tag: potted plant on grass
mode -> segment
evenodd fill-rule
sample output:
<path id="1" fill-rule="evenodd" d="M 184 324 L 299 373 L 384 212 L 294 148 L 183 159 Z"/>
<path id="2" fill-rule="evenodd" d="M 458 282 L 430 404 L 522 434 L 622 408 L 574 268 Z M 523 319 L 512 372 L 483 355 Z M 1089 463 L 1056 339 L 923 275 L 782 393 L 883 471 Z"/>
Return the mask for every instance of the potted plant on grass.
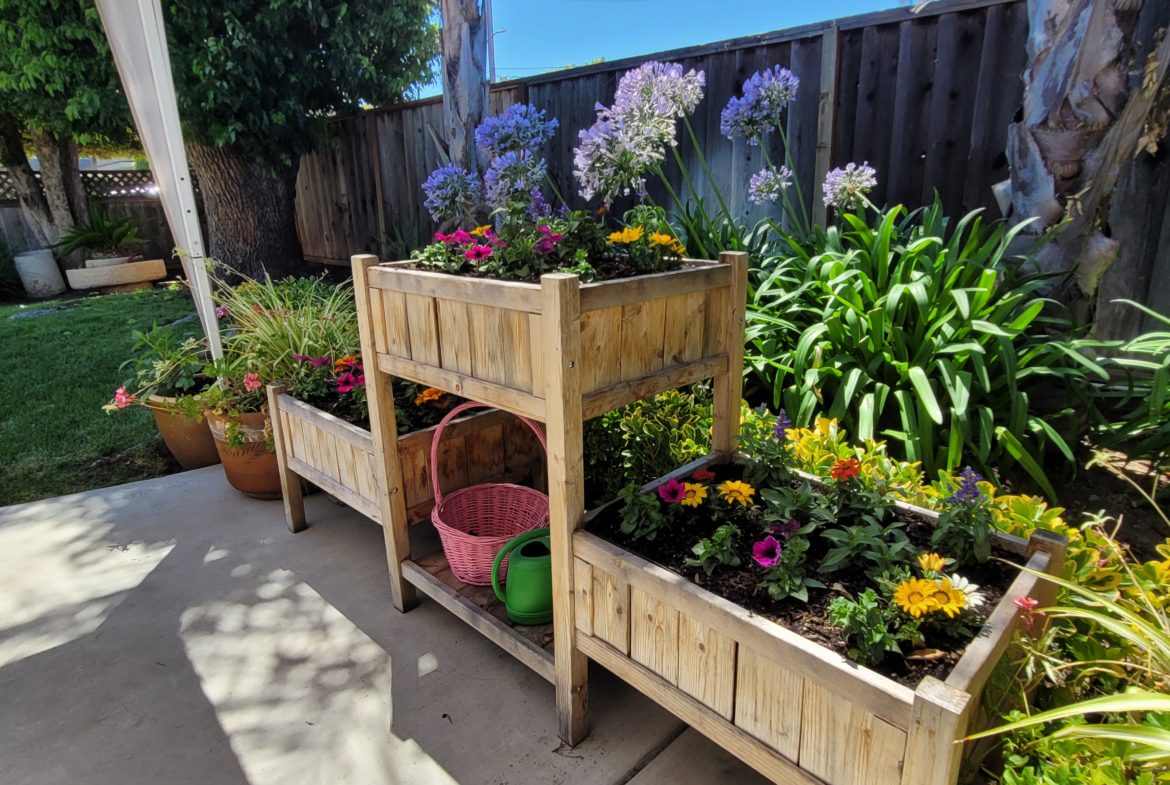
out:
<path id="1" fill-rule="evenodd" d="M 129 262 L 144 244 L 137 225 L 129 218 L 113 220 L 100 211 L 92 210 L 89 223 L 76 226 L 65 233 L 54 247 L 60 255 L 67 256 L 79 250 L 84 250 L 89 254 L 84 264 L 88 270 L 119 265 Z"/>
<path id="2" fill-rule="evenodd" d="M 204 372 L 209 359 L 206 340 L 183 334 L 174 326 L 156 326 L 147 332 L 135 331 L 133 348 L 135 355 L 121 366 L 132 370 L 133 374 L 115 393 L 114 398 L 104 408 L 108 411 L 120 410 L 136 404 L 145 406 L 152 411 L 160 434 L 168 449 L 184 470 L 202 468 L 219 462 L 218 454 L 206 421 L 199 409 L 197 397 L 215 381 Z"/>

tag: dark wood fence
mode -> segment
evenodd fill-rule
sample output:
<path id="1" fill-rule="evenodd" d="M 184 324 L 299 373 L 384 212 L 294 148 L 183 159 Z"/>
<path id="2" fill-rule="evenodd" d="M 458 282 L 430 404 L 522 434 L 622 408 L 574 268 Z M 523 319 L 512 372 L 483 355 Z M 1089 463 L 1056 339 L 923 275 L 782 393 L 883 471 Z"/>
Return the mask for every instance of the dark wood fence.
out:
<path id="1" fill-rule="evenodd" d="M 582 203 L 572 176 L 572 158 L 578 132 L 595 121 L 595 103 L 611 101 L 622 72 L 648 59 L 669 60 L 706 72 L 706 95 L 692 119 L 696 137 L 734 214 L 753 221 L 766 211 L 746 201 L 746 186 L 750 175 L 762 166 L 760 150 L 741 141 L 730 142 L 719 134 L 720 112 L 750 74 L 777 63 L 789 68 L 802 80 L 798 96 L 788 113 L 786 129 L 807 209 L 816 214 L 821 206 L 819 184 L 828 169 L 852 161 L 869 161 L 879 173 L 876 201 L 917 205 L 930 200 L 936 187 L 950 212 L 995 205 L 990 186 L 1007 176 L 1006 129 L 1021 99 L 1027 28 L 1024 3 L 1016 0 L 966 0 L 938 4 L 919 14 L 900 9 L 537 76 L 493 86 L 492 107 L 530 101 L 560 120 L 561 126 L 546 153 L 552 177 L 562 195 L 576 206 Z M 329 123 L 329 146 L 304 159 L 298 184 L 298 215 L 305 254 L 317 261 L 344 264 L 355 251 L 396 255 L 425 239 L 435 227 L 422 207 L 421 183 L 440 162 L 441 99 L 435 98 L 370 111 Z M 714 201 L 684 129 L 678 149 L 701 197 Z M 684 188 L 678 169 L 671 161 L 666 170 L 676 189 Z"/>

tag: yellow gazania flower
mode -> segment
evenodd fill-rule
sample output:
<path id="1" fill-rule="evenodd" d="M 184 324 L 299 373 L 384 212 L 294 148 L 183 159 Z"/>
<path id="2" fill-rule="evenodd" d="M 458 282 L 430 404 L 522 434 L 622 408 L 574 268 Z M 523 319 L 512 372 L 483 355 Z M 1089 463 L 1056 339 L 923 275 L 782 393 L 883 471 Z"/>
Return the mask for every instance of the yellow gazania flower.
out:
<path id="1" fill-rule="evenodd" d="M 491 224 L 479 226 L 469 232 L 472 236 L 482 237 L 485 231 L 491 228 Z"/>
<path id="2" fill-rule="evenodd" d="M 950 618 L 954 618 L 961 610 L 967 606 L 967 597 L 963 592 L 953 587 L 948 578 L 944 578 L 934 583 L 930 596 L 935 609 L 942 611 Z"/>
<path id="3" fill-rule="evenodd" d="M 892 600 L 905 612 L 914 618 L 918 618 L 936 609 L 934 594 L 939 587 L 934 581 L 914 578 L 904 581 L 897 586 Z"/>
<path id="4" fill-rule="evenodd" d="M 745 507 L 750 506 L 755 492 L 754 488 L 745 482 L 728 480 L 716 487 L 724 500 L 728 503 L 737 503 Z"/>
<path id="5" fill-rule="evenodd" d="M 650 245 L 666 247 L 672 253 L 678 256 L 683 256 L 686 252 L 686 247 L 672 235 L 660 232 L 654 232 L 649 237 Z"/>
<path id="6" fill-rule="evenodd" d="M 945 561 L 942 556 L 936 553 L 930 552 L 928 553 L 923 553 L 918 556 L 918 562 L 921 568 L 925 572 L 932 572 L 937 573 L 942 571 L 944 567 Z"/>
<path id="7" fill-rule="evenodd" d="M 685 506 L 690 507 L 699 507 L 707 497 L 707 486 L 697 483 L 684 483 L 684 496 L 680 503 Z"/>
<path id="8" fill-rule="evenodd" d="M 445 392 L 436 388 L 431 387 L 424 390 L 417 395 L 415 399 L 415 405 L 421 405 L 430 402 L 436 401 L 442 398 L 445 394 Z"/>
<path id="9" fill-rule="evenodd" d="M 611 243 L 620 244 L 627 244 L 635 242 L 641 239 L 645 233 L 643 227 L 628 227 L 622 230 L 614 232 L 608 235 L 608 239 Z"/>

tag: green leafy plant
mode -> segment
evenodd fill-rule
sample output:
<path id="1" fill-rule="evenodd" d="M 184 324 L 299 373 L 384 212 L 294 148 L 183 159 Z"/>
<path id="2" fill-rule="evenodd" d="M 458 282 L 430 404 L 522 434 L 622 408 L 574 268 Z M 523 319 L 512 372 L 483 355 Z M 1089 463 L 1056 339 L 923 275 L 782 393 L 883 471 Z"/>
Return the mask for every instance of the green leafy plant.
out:
<path id="1" fill-rule="evenodd" d="M 740 529 L 733 524 L 729 523 L 717 528 L 710 537 L 701 540 L 692 547 L 694 558 L 687 558 L 686 563 L 690 566 L 701 567 L 709 577 L 720 566 L 738 567 L 742 562 L 737 550 L 737 542 L 740 536 Z"/>
<path id="2" fill-rule="evenodd" d="M 763 261 L 748 309 L 748 362 L 756 390 L 787 411 L 797 425 L 807 425 L 822 415 L 838 420 L 864 441 L 884 434 L 908 461 L 919 461 L 927 476 L 969 463 L 987 474 L 1017 466 L 1049 495 L 1054 495 L 1043 464 L 1053 450 L 1073 462 L 1072 445 L 1088 424 L 1088 378 L 1107 378 L 1104 369 L 1081 352 L 1094 344 L 1069 338 L 1075 327 L 1058 305 L 1041 297 L 1044 279 L 1020 274 L 1008 250 L 1020 227 L 986 226 L 977 211 L 951 223 L 937 200 L 931 207 L 908 213 L 901 205 L 869 218 L 845 212 L 840 226 L 818 233 L 811 249 L 792 242 L 786 253 Z"/>
<path id="3" fill-rule="evenodd" d="M 932 536 L 932 545 L 938 550 L 947 554 L 961 566 L 987 562 L 991 557 L 991 535 L 993 528 L 993 513 L 989 498 L 978 485 L 982 478 L 968 468 L 960 475 L 958 486 L 943 502 L 943 508 Z"/>
<path id="4" fill-rule="evenodd" d="M 623 503 L 620 515 L 620 530 L 634 539 L 653 540 L 667 522 L 667 518 L 662 509 L 658 498 L 653 494 L 644 494 L 637 483 L 631 483 L 620 492 L 619 497 Z"/>
<path id="5" fill-rule="evenodd" d="M 896 610 L 891 614 L 892 606 L 873 589 L 865 589 L 855 600 L 845 597 L 836 597 L 831 601 L 828 611 L 830 622 L 841 630 L 848 646 L 850 658 L 864 665 L 872 666 L 881 662 L 888 653 L 901 654 L 901 642 L 918 640 L 917 623 L 903 618 L 897 618 Z"/>
<path id="6" fill-rule="evenodd" d="M 97 209 L 91 209 L 89 221 L 65 232 L 58 243 L 53 246 L 61 255 L 65 256 L 82 249 L 87 250 L 96 257 L 108 257 L 127 256 L 137 251 L 144 243 L 136 223 L 128 218 L 113 220 Z"/>
<path id="7" fill-rule="evenodd" d="M 861 568 L 871 575 L 880 575 L 891 567 L 908 560 L 915 550 L 900 525 L 883 526 L 873 521 L 862 524 L 822 532 L 822 537 L 832 544 L 818 568 L 826 573 L 848 568 Z"/>

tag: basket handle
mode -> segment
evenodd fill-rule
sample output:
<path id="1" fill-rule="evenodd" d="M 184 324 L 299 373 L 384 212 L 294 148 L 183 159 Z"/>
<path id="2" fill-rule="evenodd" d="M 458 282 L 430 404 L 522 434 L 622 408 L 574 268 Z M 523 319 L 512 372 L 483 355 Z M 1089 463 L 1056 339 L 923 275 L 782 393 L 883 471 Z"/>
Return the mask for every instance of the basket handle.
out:
<path id="1" fill-rule="evenodd" d="M 447 413 L 436 427 L 432 437 L 430 456 L 430 475 L 434 498 L 434 503 L 436 507 L 442 502 L 442 496 L 438 475 L 438 449 L 444 429 L 454 419 L 467 410 L 478 408 L 489 409 L 494 407 L 479 402 L 467 401 L 453 408 Z M 520 415 L 514 415 L 532 430 L 543 450 L 547 453 L 547 442 L 544 434 L 538 425 L 531 420 Z"/>

